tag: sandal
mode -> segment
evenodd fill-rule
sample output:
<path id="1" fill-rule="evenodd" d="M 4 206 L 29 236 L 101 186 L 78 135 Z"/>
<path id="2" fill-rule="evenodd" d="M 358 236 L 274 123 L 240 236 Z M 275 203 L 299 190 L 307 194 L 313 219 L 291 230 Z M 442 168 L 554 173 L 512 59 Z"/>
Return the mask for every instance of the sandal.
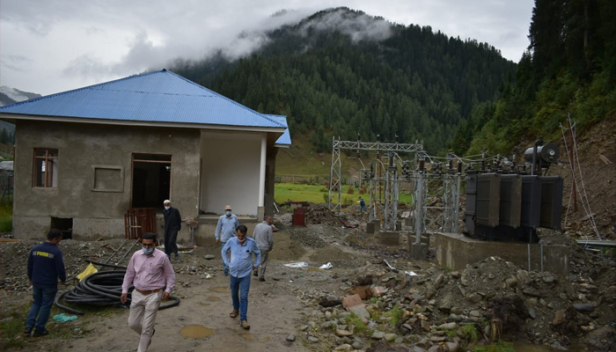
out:
<path id="1" fill-rule="evenodd" d="M 231 313 L 228 315 L 232 318 L 236 318 L 238 315 L 239 311 L 235 309 L 233 309 Z"/>

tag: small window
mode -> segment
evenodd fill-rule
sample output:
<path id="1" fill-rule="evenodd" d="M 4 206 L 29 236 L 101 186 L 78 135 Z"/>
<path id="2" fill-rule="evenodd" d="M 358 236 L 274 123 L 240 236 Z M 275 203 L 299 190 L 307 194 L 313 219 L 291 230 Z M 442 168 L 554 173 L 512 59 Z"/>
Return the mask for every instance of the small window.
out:
<path id="1" fill-rule="evenodd" d="M 33 172 L 33 187 L 49 188 L 53 188 L 57 187 L 58 171 L 58 149 L 37 148 L 34 149 Z"/>

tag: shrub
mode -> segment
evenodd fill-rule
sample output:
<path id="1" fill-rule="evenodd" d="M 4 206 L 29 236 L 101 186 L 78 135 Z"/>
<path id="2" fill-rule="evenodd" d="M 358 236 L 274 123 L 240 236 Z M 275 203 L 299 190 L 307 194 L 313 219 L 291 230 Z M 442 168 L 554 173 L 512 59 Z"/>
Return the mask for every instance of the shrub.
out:
<path id="1" fill-rule="evenodd" d="M 390 322 L 391 327 L 395 327 L 403 315 L 404 311 L 396 305 L 387 313 L 387 315 L 393 318 Z"/>

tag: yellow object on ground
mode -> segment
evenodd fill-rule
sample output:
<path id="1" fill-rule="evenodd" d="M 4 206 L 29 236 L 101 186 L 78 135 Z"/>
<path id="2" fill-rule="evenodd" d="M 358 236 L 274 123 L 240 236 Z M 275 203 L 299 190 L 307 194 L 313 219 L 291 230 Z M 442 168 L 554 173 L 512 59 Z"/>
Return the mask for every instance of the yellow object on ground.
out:
<path id="1" fill-rule="evenodd" d="M 77 277 L 80 281 L 84 279 L 86 277 L 90 275 L 98 272 L 98 271 L 94 266 L 94 265 L 90 263 L 83 272 L 78 275 L 77 276 Z"/>

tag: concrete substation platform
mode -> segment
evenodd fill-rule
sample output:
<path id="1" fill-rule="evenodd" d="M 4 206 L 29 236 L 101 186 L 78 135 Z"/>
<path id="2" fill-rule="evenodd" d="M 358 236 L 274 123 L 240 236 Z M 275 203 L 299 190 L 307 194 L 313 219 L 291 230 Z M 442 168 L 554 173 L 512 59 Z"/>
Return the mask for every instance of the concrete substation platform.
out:
<path id="1" fill-rule="evenodd" d="M 568 274 L 569 268 L 570 249 L 562 245 L 549 245 L 531 244 L 516 242 L 500 242 L 476 240 L 460 234 L 444 233 L 436 233 L 435 238 L 436 261 L 438 265 L 450 267 L 454 270 L 464 270 L 468 264 L 472 264 L 492 256 L 497 256 L 514 264 L 525 270 L 529 270 L 529 245 L 530 247 L 530 269 L 537 271 L 542 270 L 542 258 L 543 260 L 543 270 L 559 276 L 564 276 Z"/>

